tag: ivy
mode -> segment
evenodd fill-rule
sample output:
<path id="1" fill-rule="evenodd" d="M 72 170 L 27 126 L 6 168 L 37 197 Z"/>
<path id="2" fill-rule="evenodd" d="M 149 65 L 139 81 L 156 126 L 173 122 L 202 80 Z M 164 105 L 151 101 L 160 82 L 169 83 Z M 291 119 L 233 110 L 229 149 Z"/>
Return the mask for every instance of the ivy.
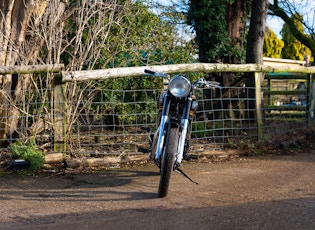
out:
<path id="1" fill-rule="evenodd" d="M 227 29 L 227 21 L 226 17 L 227 11 L 227 6 L 234 3 L 234 0 L 195 0 L 190 2 L 189 9 L 187 13 L 187 21 L 192 27 L 196 32 L 196 36 L 195 40 L 199 47 L 199 58 L 201 62 L 212 62 L 218 60 L 241 60 L 244 56 L 244 50 L 240 50 L 242 49 L 230 39 Z"/>

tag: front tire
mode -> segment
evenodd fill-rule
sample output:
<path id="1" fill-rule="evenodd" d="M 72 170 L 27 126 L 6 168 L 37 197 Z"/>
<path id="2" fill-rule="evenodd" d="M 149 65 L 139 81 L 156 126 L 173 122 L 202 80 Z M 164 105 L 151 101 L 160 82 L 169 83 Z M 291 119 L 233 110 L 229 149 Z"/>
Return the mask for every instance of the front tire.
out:
<path id="1" fill-rule="evenodd" d="M 161 198 L 167 196 L 170 185 L 170 180 L 172 172 L 174 168 L 174 162 L 178 144 L 178 139 L 179 129 L 177 125 L 175 124 L 169 124 L 169 126 L 165 144 L 165 150 L 162 158 L 161 165 L 161 172 L 159 188 L 158 192 L 158 196 Z"/>

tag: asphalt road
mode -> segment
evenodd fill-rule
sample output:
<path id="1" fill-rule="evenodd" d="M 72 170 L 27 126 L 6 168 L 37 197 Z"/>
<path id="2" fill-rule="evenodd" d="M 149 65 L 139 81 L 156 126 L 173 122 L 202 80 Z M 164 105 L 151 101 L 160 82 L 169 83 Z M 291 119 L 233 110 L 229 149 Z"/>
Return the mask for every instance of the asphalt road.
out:
<path id="1" fill-rule="evenodd" d="M 0 229 L 153 229 L 278 229 L 315 229 L 315 153 L 281 156 L 270 156 L 250 158 L 242 158 L 230 161 L 217 163 L 185 163 L 182 168 L 200 185 L 195 185 L 177 173 L 173 173 L 170 192 L 167 198 L 159 199 L 156 194 L 159 180 L 158 169 L 152 164 L 107 171 L 69 175 L 32 175 L 0 174 Z"/>

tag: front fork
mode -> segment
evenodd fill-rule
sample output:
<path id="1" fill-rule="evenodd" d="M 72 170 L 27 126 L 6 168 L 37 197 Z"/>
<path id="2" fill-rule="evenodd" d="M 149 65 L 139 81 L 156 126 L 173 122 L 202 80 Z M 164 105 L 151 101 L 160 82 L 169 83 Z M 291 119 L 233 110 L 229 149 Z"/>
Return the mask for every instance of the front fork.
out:
<path id="1" fill-rule="evenodd" d="M 179 166 L 180 165 L 183 158 L 183 156 L 185 145 L 186 140 L 189 128 L 190 122 L 189 123 L 190 115 L 190 111 L 192 103 L 192 99 L 190 98 L 187 99 L 186 104 L 183 112 L 183 116 L 181 120 L 181 132 L 180 134 L 178 146 L 175 161 L 175 166 Z"/>
<path id="2" fill-rule="evenodd" d="M 163 107 L 160 124 L 158 130 L 158 138 L 156 147 L 155 158 L 156 163 L 157 161 L 158 166 L 160 166 L 160 162 L 164 144 L 165 140 L 166 132 L 166 126 L 169 119 L 168 114 L 169 114 L 170 104 L 170 97 L 169 95 L 165 95 L 164 98 Z"/>
<path id="3" fill-rule="evenodd" d="M 181 121 L 180 120 L 181 132 L 178 134 L 180 135 L 179 139 L 178 146 L 175 157 L 175 166 L 176 166 L 180 165 L 183 158 L 183 154 L 185 146 L 186 137 L 188 133 L 190 122 L 189 123 L 191 104 L 192 106 L 192 100 L 193 99 L 189 98 L 186 102 Z M 156 148 L 155 156 L 155 160 L 159 167 L 161 156 L 163 152 L 163 148 L 165 140 L 167 125 L 168 120 L 169 122 L 169 117 L 168 117 L 170 106 L 170 97 L 169 95 L 165 95 L 164 99 L 163 108 L 161 116 L 161 121 L 158 130 L 158 138 Z"/>

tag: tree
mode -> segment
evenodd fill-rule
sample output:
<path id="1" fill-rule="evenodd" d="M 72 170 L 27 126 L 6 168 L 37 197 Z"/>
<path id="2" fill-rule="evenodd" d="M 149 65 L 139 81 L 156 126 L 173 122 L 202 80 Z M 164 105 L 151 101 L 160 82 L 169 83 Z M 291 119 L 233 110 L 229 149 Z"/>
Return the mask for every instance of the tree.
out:
<path id="1" fill-rule="evenodd" d="M 233 1 L 223 0 L 191 0 L 189 4 L 189 8 L 187 14 L 188 24 L 192 26 L 196 33 L 196 41 L 198 45 L 199 59 L 202 62 L 211 62 L 238 63 L 242 62 L 243 55 L 242 51 L 243 49 L 245 29 L 245 24 L 247 17 L 247 6 L 249 2 L 245 0 L 237 0 Z"/>
<path id="2" fill-rule="evenodd" d="M 310 54 L 310 50 L 303 44 L 294 37 L 290 30 L 289 26 L 286 22 L 283 26 L 281 33 L 282 33 L 282 38 L 284 42 L 283 54 L 283 58 L 291 59 L 296 60 L 303 60 L 305 59 L 305 55 L 309 55 Z M 301 22 L 302 20 L 302 16 L 297 14 L 293 14 L 295 15 L 292 15 L 292 21 L 294 21 L 296 29 L 300 31 L 301 34 L 304 34 L 304 30 L 303 26 Z"/>
<path id="3" fill-rule="evenodd" d="M 27 35 L 27 28 L 32 19 L 34 24 L 36 24 L 36 19 L 42 15 L 42 6 L 45 5 L 45 1 L 17 0 L 0 0 L 0 26 L 3 30 L 0 34 L 0 66 L 7 66 L 27 64 L 27 59 L 22 55 L 26 54 L 24 49 Z M 1 106 L 0 111 L 0 146 L 7 135 L 11 135 L 17 127 L 17 122 L 15 118 L 17 117 L 19 113 L 15 107 L 10 106 L 10 100 L 18 101 L 21 99 L 23 88 L 27 88 L 29 81 L 29 76 L 24 76 L 24 82 L 18 81 L 19 75 L 2 75 L 0 79 L 1 88 L 0 95 L 0 102 Z M 33 52 L 29 52 L 30 55 Z"/>
<path id="4" fill-rule="evenodd" d="M 228 64 L 229 63 L 239 63 L 244 62 L 244 51 L 246 44 L 246 23 L 249 17 L 250 13 L 250 6 L 251 0 L 234 0 L 232 1 L 228 1 L 227 6 L 227 13 L 226 17 L 228 33 L 230 37 L 231 41 L 231 43 L 235 45 L 236 49 L 233 51 L 234 55 L 232 57 L 234 56 L 234 61 L 233 59 L 229 60 Z"/>
<path id="5" fill-rule="evenodd" d="M 248 7 L 250 3 L 250 0 L 190 0 L 187 15 L 188 24 L 192 26 L 196 33 L 195 41 L 196 41 L 198 52 L 200 62 L 239 63 L 243 63 L 245 59 L 245 33 L 246 23 L 249 13 Z M 223 73 L 221 74 L 211 74 L 211 77 L 225 86 L 230 86 L 234 84 L 236 80 L 234 73 Z"/>
<path id="6" fill-rule="evenodd" d="M 314 56 L 315 54 L 315 29 L 312 25 L 313 20 L 306 20 L 303 18 L 299 18 L 300 22 L 303 26 L 303 27 L 306 32 L 300 30 L 297 25 L 299 25 L 294 20 L 298 18 L 293 18 L 292 15 L 299 13 L 297 9 L 294 6 L 289 0 L 275 0 L 272 2 L 274 3 L 269 5 L 269 14 L 272 15 L 279 17 L 286 23 L 293 36 L 299 41 L 303 44 L 310 49 L 312 56 Z M 311 1 L 306 1 L 306 7 L 309 7 Z"/>
<path id="7" fill-rule="evenodd" d="M 268 0 L 253 0 L 251 14 L 250 23 L 247 41 L 246 54 L 246 63 L 250 63 L 263 64 L 263 53 L 264 35 L 266 24 L 266 20 L 268 5 Z M 255 83 L 255 79 L 254 74 L 250 74 L 247 77 L 246 86 L 248 87 L 248 91 L 249 99 L 247 103 L 248 112 L 248 116 L 249 120 L 253 119 L 255 116 L 254 112 L 255 104 L 254 100 L 255 96 L 255 89 L 254 91 Z M 261 80 L 262 82 L 263 75 Z"/>
<path id="8" fill-rule="evenodd" d="M 253 0 L 252 5 L 251 15 L 250 22 L 249 30 L 247 39 L 246 56 L 246 63 L 251 63 L 262 64 L 264 37 L 266 22 L 266 18 L 268 6 L 268 1 L 266 0 Z"/>
<path id="9" fill-rule="evenodd" d="M 265 35 L 264 38 L 263 55 L 264 57 L 277 58 L 281 58 L 281 56 L 282 50 L 284 46 L 284 42 L 276 36 L 276 35 L 270 28 L 266 27 Z"/>
<path id="10" fill-rule="evenodd" d="M 186 41 L 177 36 L 175 26 L 151 13 L 148 6 L 143 5 L 141 1 L 123 0 L 96 1 L 78 0 L 62 1 L 58 0 L 46 1 L 17 1 L 0 0 L 0 22 L 4 32 L 0 34 L 0 43 L 1 65 L 53 64 L 63 62 L 68 70 L 76 70 L 166 63 L 188 62 L 191 58 L 193 49 L 190 41 Z M 21 126 L 21 122 L 28 135 L 34 136 L 43 131 L 43 128 L 37 128 L 39 123 L 52 124 L 53 119 L 49 102 L 52 96 L 53 78 L 51 74 L 43 74 L 39 75 L 28 75 L 2 76 L 2 87 L 0 93 L 0 100 L 2 107 L 0 107 L 0 139 L 4 140 Z M 77 106 L 67 106 L 68 122 L 68 132 L 78 117 L 80 110 L 89 108 L 88 104 L 92 101 L 97 89 L 102 89 L 105 85 L 98 82 L 87 82 L 82 84 L 72 83 L 67 83 L 64 87 L 67 97 L 67 104 Z M 41 99 L 41 106 L 37 107 L 30 103 L 34 97 Z M 89 95 L 83 95 L 87 88 L 93 89 Z M 134 87 L 130 79 L 125 81 Z M 27 107 L 26 109 L 19 105 L 25 103 Z M 143 82 L 143 78 L 139 83 L 144 84 L 152 81 Z M 21 113 L 26 117 L 20 120 Z"/>

